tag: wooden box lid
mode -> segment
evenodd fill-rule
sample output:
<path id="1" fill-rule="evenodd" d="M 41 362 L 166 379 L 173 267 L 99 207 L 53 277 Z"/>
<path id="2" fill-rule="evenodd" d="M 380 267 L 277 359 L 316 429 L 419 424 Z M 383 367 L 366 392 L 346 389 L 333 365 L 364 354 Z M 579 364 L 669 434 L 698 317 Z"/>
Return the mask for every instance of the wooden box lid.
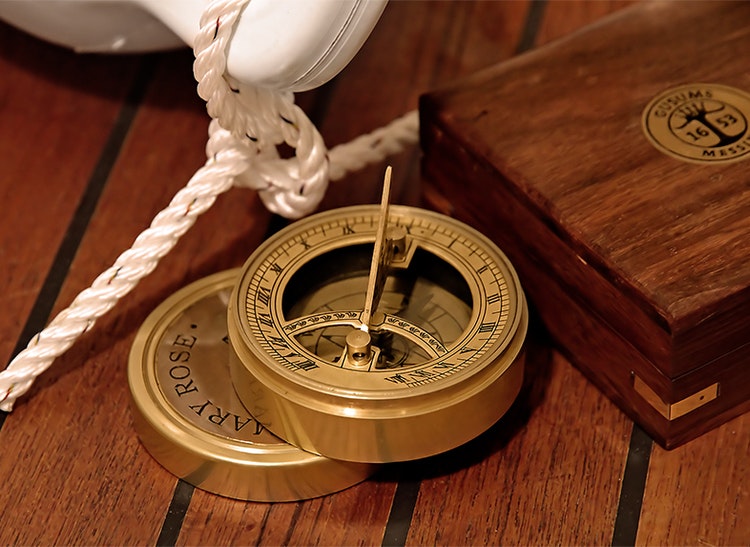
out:
<path id="1" fill-rule="evenodd" d="M 567 38 L 481 72 L 420 99 L 426 192 L 441 196 L 455 214 L 499 240 L 513 260 L 522 262 L 520 273 L 552 280 L 569 297 L 622 339 L 653 366 L 642 373 L 663 400 L 686 396 L 702 384 L 695 379 L 681 393 L 669 392 L 668 385 L 707 365 L 748 368 L 741 349 L 750 342 L 750 56 L 750 2 L 665 3 L 637 5 Z M 548 297 L 541 288 L 539 296 L 529 289 L 532 302 L 544 309 L 537 296 Z M 536 278 L 531 287 L 543 284 Z"/>

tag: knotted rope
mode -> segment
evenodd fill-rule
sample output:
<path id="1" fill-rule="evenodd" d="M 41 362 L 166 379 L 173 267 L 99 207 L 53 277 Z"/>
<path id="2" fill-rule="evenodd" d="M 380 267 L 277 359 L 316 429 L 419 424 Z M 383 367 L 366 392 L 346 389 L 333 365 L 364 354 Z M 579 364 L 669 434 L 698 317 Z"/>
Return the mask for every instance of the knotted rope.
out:
<path id="1" fill-rule="evenodd" d="M 268 210 L 289 218 L 298 218 L 315 210 L 323 196 L 330 180 L 337 180 L 367 164 L 379 161 L 417 141 L 418 114 L 413 111 L 382 128 L 328 151 L 320 134 L 304 113 L 294 102 L 294 94 L 258 88 L 233 80 L 226 72 L 226 53 L 236 23 L 249 0 L 213 0 L 205 8 L 195 42 L 194 70 L 199 94 L 206 102 L 210 118 L 205 163 L 136 239 L 131 247 L 120 255 L 111 266 L 101 274 L 41 331 L 32 338 L 27 347 L 17 355 L 0 375 L 0 410 L 11 411 L 16 400 L 26 392 L 40 375 L 104 314 L 151 272 L 201 214 L 211 207 L 218 195 L 235 186 L 256 189 Z M 293 148 L 296 154 L 290 158 L 280 159 L 277 147 L 283 143 Z"/>

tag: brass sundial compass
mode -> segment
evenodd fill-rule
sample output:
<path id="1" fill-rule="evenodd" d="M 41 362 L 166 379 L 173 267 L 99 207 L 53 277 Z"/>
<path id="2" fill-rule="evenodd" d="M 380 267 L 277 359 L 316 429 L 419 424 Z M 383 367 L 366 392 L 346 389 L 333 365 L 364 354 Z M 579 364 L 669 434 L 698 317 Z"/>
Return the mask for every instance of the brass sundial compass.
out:
<path id="1" fill-rule="evenodd" d="M 388 175 L 382 206 L 355 206 L 322 213 L 293 224 L 264 243 L 248 260 L 229 304 L 228 325 L 233 354 L 231 368 L 235 389 L 251 413 L 273 432 L 300 448 L 338 459 L 365 462 L 383 462 L 415 459 L 451 449 L 483 432 L 507 410 L 521 387 L 522 373 L 521 351 L 527 324 L 526 304 L 517 277 L 504 255 L 488 239 L 459 221 L 421 209 L 387 205 Z"/>
<path id="2" fill-rule="evenodd" d="M 451 218 L 418 208 L 388 205 L 391 172 L 388 168 L 381 205 L 347 207 L 320 213 L 293 223 L 264 242 L 239 271 L 224 279 L 222 304 L 227 310 L 214 337 L 223 340 L 224 361 L 207 365 L 229 380 L 240 406 L 254 422 L 307 457 L 311 454 L 346 467 L 351 485 L 372 470 L 367 464 L 418 459 L 451 449 L 479 435 L 505 413 L 520 390 L 523 373 L 523 346 L 529 314 L 518 278 L 504 254 L 486 236 Z M 131 362 L 131 384 L 143 377 L 144 362 L 159 361 L 150 355 L 162 351 L 162 366 L 169 370 L 171 363 L 167 346 L 174 343 L 174 334 L 156 339 L 152 323 L 141 336 L 154 338 L 154 351 L 135 346 Z M 206 307 L 193 295 L 193 310 L 184 317 L 182 331 L 205 323 Z M 181 398 L 171 393 L 170 415 Z M 344 486 L 321 485 L 321 494 Z M 137 408 L 142 397 L 133 390 Z M 190 445 L 189 435 L 179 442 Z"/>

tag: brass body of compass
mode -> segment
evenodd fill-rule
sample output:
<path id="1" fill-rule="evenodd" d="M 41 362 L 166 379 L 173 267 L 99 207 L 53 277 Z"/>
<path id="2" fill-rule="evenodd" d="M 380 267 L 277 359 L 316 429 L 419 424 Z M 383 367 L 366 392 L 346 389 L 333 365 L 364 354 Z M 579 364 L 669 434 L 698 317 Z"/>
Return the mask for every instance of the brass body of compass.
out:
<path id="1" fill-rule="evenodd" d="M 291 224 L 261 245 L 246 263 L 228 305 L 231 377 L 239 397 L 253 417 L 278 436 L 302 449 L 336 459 L 360 462 L 385 462 L 417 459 L 451 449 L 479 435 L 503 415 L 519 393 L 523 375 L 523 346 L 529 314 L 517 276 L 504 254 L 482 234 L 455 220 L 423 209 L 401 206 L 386 208 L 388 237 L 382 275 L 368 285 L 383 207 L 365 205 L 324 212 Z"/>

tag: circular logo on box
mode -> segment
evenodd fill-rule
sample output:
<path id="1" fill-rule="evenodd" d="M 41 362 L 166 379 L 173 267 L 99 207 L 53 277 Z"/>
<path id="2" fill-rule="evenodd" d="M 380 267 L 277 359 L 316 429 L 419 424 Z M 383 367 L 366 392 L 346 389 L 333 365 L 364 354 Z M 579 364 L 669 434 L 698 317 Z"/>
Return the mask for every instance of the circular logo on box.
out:
<path id="1" fill-rule="evenodd" d="M 702 163 L 724 163 L 750 158 L 750 94 L 732 87 L 716 84 L 687 84 L 667 90 L 653 99 L 644 109 L 642 123 L 644 132 L 652 144 L 661 151 L 673 157 L 687 161 Z"/>

